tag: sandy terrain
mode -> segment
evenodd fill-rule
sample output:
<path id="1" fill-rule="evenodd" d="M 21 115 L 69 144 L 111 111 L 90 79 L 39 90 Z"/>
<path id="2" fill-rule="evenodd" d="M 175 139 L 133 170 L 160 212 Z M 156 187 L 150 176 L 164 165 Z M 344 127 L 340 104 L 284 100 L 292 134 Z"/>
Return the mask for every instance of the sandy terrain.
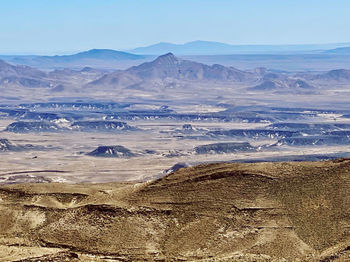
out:
<path id="1" fill-rule="evenodd" d="M 18 260 L 29 261 L 253 261 L 263 262 L 308 261 L 349 261 L 350 227 L 349 170 L 350 160 L 338 160 L 336 161 L 292 163 L 220 164 L 204 165 L 183 169 L 152 182 L 137 183 L 77 184 L 72 185 L 59 183 L 7 185 L 0 188 L 0 261 Z"/>

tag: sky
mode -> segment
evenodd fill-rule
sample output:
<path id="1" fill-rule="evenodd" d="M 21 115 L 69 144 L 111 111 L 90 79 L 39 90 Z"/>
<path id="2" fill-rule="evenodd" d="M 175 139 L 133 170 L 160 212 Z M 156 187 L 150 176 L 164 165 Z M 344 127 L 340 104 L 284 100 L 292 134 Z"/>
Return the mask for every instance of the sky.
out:
<path id="1" fill-rule="evenodd" d="M 182 43 L 198 40 L 214 41 L 232 44 L 312 44 L 350 42 L 350 0 L 345 0 L 0 0 L 0 54 L 61 54 L 97 48 L 107 48 L 119 50 L 125 50 L 162 42 Z"/>

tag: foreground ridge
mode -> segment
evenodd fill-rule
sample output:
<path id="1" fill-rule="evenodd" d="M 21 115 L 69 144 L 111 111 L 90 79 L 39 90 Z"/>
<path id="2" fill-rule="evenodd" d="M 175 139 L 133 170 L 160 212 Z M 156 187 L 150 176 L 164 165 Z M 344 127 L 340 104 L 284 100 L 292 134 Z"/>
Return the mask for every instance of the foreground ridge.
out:
<path id="1" fill-rule="evenodd" d="M 54 183 L 9 185 L 0 187 L 0 261 L 146 261 L 150 260 L 215 261 L 348 261 L 350 253 L 350 159 L 340 159 L 334 161 L 312 162 L 259 163 L 249 164 L 231 163 L 209 164 L 181 169 L 155 181 L 143 183 L 71 184 Z"/>

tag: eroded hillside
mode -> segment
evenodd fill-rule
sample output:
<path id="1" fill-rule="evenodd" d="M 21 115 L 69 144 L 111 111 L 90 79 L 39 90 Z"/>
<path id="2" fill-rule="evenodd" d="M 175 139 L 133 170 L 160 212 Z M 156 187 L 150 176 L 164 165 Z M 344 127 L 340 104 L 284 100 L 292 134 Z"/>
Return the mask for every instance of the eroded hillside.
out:
<path id="1" fill-rule="evenodd" d="M 74 185 L 53 183 L 43 184 L 25 184 L 4 186 L 0 188 L 0 261 L 348 261 L 350 256 L 350 160 L 343 159 L 334 161 L 312 162 L 233 164 L 226 163 L 205 165 L 181 169 L 156 181 L 144 183 L 78 184 Z"/>

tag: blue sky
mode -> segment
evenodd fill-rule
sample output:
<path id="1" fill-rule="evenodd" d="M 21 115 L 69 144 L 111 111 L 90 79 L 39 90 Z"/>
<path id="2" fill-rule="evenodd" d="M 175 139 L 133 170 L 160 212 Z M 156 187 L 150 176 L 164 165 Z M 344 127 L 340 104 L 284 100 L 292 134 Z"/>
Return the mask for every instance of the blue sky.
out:
<path id="1" fill-rule="evenodd" d="M 234 44 L 291 44 L 350 42 L 350 0 L 344 0 L 0 0 L 0 53 L 36 53 L 47 54 L 72 52 L 95 48 L 127 49 L 162 42 L 182 43 L 195 40 L 217 41 Z"/>

